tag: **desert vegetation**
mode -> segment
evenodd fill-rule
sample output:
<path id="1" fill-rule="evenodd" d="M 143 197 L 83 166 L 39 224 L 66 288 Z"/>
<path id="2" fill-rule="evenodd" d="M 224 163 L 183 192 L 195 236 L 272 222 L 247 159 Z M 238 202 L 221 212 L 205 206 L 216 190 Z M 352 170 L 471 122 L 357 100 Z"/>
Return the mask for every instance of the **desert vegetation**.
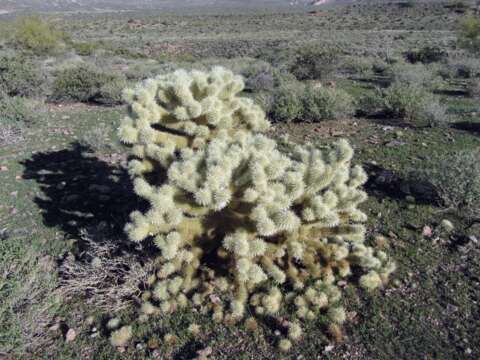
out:
<path id="1" fill-rule="evenodd" d="M 480 109 L 479 10 L 475 2 L 446 1 L 358 2 L 333 6 L 248 9 L 215 8 L 151 11 L 88 13 L 22 13 L 0 15 L 0 238 L 0 358 L 111 359 L 136 358 L 179 359 L 276 358 L 377 359 L 408 358 L 473 359 L 480 357 L 478 317 L 480 254 Z"/>

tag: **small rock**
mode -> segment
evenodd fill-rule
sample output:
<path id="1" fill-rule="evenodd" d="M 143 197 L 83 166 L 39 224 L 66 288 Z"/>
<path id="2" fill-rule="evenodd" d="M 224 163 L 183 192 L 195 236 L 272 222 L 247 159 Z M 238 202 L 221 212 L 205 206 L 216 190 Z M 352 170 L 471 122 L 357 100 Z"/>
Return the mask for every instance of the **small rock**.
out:
<path id="1" fill-rule="evenodd" d="M 385 146 L 390 147 L 405 145 L 407 143 L 397 140 L 393 140 L 385 144 Z"/>
<path id="2" fill-rule="evenodd" d="M 205 347 L 207 348 L 197 351 L 198 358 L 206 358 L 211 355 L 213 351 L 211 347 Z"/>
<path id="3" fill-rule="evenodd" d="M 432 236 L 433 232 L 431 227 L 429 226 L 424 226 L 422 231 L 422 235 L 425 237 L 430 238 Z"/>
<path id="4" fill-rule="evenodd" d="M 56 323 L 50 327 L 49 330 L 54 332 L 58 330 L 59 330 L 60 326 L 60 323 Z"/>
<path id="5" fill-rule="evenodd" d="M 126 350 L 126 348 L 124 347 L 117 347 L 117 351 L 120 353 L 124 353 Z"/>
<path id="6" fill-rule="evenodd" d="M 143 350 L 145 346 L 141 343 L 139 343 L 136 345 L 136 349 L 139 350 Z"/>
<path id="7" fill-rule="evenodd" d="M 8 167 L 6 166 L 0 166 L 0 171 L 8 171 Z"/>
<path id="8" fill-rule="evenodd" d="M 389 230 L 388 236 L 395 239 L 398 239 L 398 237 L 394 232 L 390 231 Z"/>
<path id="9" fill-rule="evenodd" d="M 471 242 L 475 244 L 479 244 L 477 243 L 479 242 L 476 236 L 472 235 L 471 234 L 468 238 L 469 242 Z"/>
<path id="10" fill-rule="evenodd" d="M 413 196 L 409 195 L 405 197 L 405 200 L 410 203 L 415 203 L 415 198 Z"/>
<path id="11" fill-rule="evenodd" d="M 447 232 L 450 232 L 454 230 L 454 226 L 451 221 L 447 220 L 448 219 L 443 219 L 440 224 L 441 229 Z"/>
<path id="12" fill-rule="evenodd" d="M 334 348 L 334 347 L 333 345 L 329 345 L 325 347 L 324 350 L 325 353 L 331 352 Z"/>
<path id="13" fill-rule="evenodd" d="M 38 171 L 37 174 L 38 175 L 50 175 L 54 173 L 50 170 L 44 169 L 42 169 Z"/>
<path id="14" fill-rule="evenodd" d="M 94 324 L 95 320 L 96 319 L 92 316 L 88 316 L 90 317 L 87 317 L 85 321 L 87 325 L 91 326 L 92 325 Z M 97 328 L 94 328 L 91 330 L 95 329 Z"/>
<path id="15" fill-rule="evenodd" d="M 76 331 L 72 328 L 70 328 L 67 332 L 65 337 L 67 342 L 71 342 L 75 340 L 76 336 Z"/>

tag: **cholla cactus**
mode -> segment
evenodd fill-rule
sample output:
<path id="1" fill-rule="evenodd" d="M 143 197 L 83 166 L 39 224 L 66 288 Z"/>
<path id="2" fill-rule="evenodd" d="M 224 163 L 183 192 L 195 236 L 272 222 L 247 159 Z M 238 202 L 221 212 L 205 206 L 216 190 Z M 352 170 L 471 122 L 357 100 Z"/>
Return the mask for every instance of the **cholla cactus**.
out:
<path id="1" fill-rule="evenodd" d="M 134 179 L 135 193 L 149 201 L 150 207 L 145 213 L 133 212 L 126 230 L 132 241 L 152 240 L 160 251 L 156 276 L 152 280 L 152 289 L 144 295 L 143 318 L 156 314 L 172 312 L 189 304 L 211 311 L 215 321 L 235 322 L 242 318 L 248 306 L 259 316 L 273 316 L 280 311 L 282 304 L 294 304 L 296 311 L 292 318 L 312 319 L 323 311 L 335 324 L 345 322 L 345 312 L 340 305 L 341 293 L 335 282 L 349 276 L 354 268 L 366 270 L 359 283 L 366 289 L 373 289 L 385 283 L 394 266 L 386 254 L 364 244 L 366 215 L 357 207 L 367 196 L 360 188 L 368 178 L 360 166 L 351 166 L 353 150 L 344 139 L 326 148 L 312 144 L 297 145 L 284 141 L 277 142 L 262 135 L 270 126 L 262 110 L 250 100 L 237 96 L 243 89 L 242 78 L 218 66 L 207 73 L 180 71 L 148 80 L 125 93 L 131 112 L 119 129 L 120 139 L 133 148 L 128 170 Z M 301 337 L 301 327 L 296 322 L 289 329 L 289 338 L 294 341 Z M 287 348 L 287 339 L 281 348 Z"/>

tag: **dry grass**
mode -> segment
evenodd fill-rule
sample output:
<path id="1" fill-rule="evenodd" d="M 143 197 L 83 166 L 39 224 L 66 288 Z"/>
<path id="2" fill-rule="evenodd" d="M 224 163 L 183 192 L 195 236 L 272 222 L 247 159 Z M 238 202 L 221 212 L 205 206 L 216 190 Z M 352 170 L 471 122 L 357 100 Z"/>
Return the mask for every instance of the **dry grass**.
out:
<path id="1" fill-rule="evenodd" d="M 0 129 L 0 146 L 3 146 L 16 144 L 20 142 L 24 139 L 21 129 L 11 126 L 1 126 Z"/>
<path id="2" fill-rule="evenodd" d="M 148 276 L 153 273 L 153 262 L 148 262 L 142 265 L 134 254 L 126 253 L 117 256 L 118 247 L 111 242 L 101 243 L 96 242 L 83 231 L 82 238 L 87 248 L 81 255 L 83 261 L 79 261 L 72 253 L 68 253 L 59 268 L 60 278 L 57 293 L 64 299 L 84 298 L 87 304 L 92 306 L 96 309 L 111 313 L 117 312 L 127 308 L 138 300 L 141 293 L 142 286 L 146 283 Z"/>

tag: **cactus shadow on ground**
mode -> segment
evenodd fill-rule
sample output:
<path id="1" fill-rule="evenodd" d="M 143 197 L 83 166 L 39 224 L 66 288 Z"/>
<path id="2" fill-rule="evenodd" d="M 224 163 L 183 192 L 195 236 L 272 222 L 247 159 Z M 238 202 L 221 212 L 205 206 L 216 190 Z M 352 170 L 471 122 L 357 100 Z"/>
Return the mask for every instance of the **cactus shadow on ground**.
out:
<path id="1" fill-rule="evenodd" d="M 460 122 L 458 122 L 452 125 L 455 129 L 467 131 L 472 133 L 480 135 L 480 123 L 476 122 L 464 121 Z"/>
<path id="2" fill-rule="evenodd" d="M 23 179 L 34 179 L 40 186 L 41 193 L 33 200 L 42 212 L 44 224 L 49 227 L 59 227 L 65 234 L 66 238 L 80 239 L 82 229 L 103 232 L 102 240 L 114 239 L 118 242 L 129 243 L 123 233 L 123 228 L 131 211 L 141 207 L 141 201 L 137 198 L 132 189 L 132 184 L 126 170 L 118 165 L 111 164 L 96 157 L 90 147 L 76 143 L 71 143 L 69 147 L 61 150 L 36 153 L 30 158 L 20 162 L 24 167 Z"/>
<path id="3" fill-rule="evenodd" d="M 364 164 L 364 168 L 369 176 L 369 179 L 365 185 L 365 189 L 370 196 L 376 196 L 382 198 L 387 196 L 393 199 L 402 200 L 410 196 L 414 197 L 417 203 L 426 204 L 437 204 L 439 201 L 438 196 L 434 187 L 432 184 L 425 182 L 421 182 L 407 176 L 403 176 L 393 171 L 374 164 Z"/>

